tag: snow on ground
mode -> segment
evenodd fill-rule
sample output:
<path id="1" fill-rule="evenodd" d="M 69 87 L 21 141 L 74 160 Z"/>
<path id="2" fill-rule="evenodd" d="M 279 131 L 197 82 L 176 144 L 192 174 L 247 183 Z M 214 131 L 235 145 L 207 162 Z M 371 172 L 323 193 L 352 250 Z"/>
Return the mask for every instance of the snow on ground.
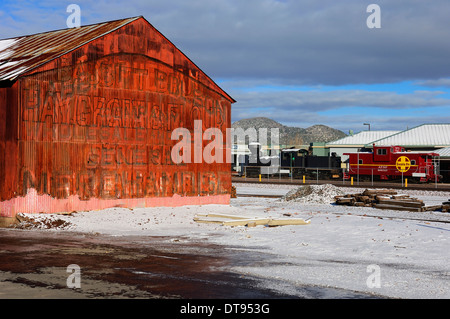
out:
<path id="1" fill-rule="evenodd" d="M 70 231 L 97 233 L 117 236 L 128 235 L 169 236 L 176 238 L 189 237 L 194 240 L 207 240 L 213 243 L 225 245 L 227 249 L 251 251 L 269 257 L 264 262 L 242 266 L 234 266 L 233 270 L 243 274 L 283 280 L 298 285 L 312 285 L 341 288 L 395 298 L 450 298 L 450 254 L 448 248 L 450 241 L 450 213 L 432 212 L 406 212 L 334 205 L 323 201 L 327 194 L 315 197 L 311 196 L 304 200 L 286 201 L 275 198 L 240 197 L 231 200 L 231 205 L 217 205 L 187 206 L 175 208 L 141 208 L 135 209 L 113 208 L 100 211 L 80 212 L 69 215 L 47 215 L 33 216 L 35 224 L 38 219 L 66 221 L 66 224 L 54 223 Z M 201 213 L 215 213 L 254 217 L 285 217 L 312 219 L 309 225 L 269 227 L 233 227 L 194 222 L 192 217 Z M 250 184 L 236 184 L 237 194 L 285 194 L 299 186 Z M 450 199 L 450 193 L 404 190 L 408 194 L 423 200 L 428 205 L 439 204 Z M 339 188 L 346 193 L 357 193 L 363 190 Z M 52 226 L 51 230 L 60 229 Z M 330 188 L 329 192 L 336 191 Z"/>

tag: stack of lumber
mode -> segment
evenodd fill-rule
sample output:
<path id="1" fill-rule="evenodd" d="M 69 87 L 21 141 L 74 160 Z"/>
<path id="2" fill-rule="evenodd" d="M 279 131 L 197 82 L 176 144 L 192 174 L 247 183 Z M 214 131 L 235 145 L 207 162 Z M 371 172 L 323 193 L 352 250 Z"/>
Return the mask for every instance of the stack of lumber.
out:
<path id="1" fill-rule="evenodd" d="M 351 194 L 341 195 L 335 196 L 336 204 L 340 205 L 355 206 L 373 207 L 377 203 L 379 198 L 387 198 L 391 196 L 395 196 L 398 194 L 394 191 L 390 190 L 372 190 L 366 189 L 363 193 L 355 194 Z"/>
<path id="2" fill-rule="evenodd" d="M 259 225 L 271 226 L 294 225 L 306 225 L 310 223 L 310 220 L 306 220 L 299 218 L 269 218 L 257 217 L 253 218 L 244 216 L 229 215 L 221 214 L 217 214 L 198 214 L 194 217 L 194 221 L 200 223 L 213 223 L 220 224 L 224 226 L 242 226 L 253 227 Z"/>
<path id="3" fill-rule="evenodd" d="M 357 194 L 349 194 L 335 197 L 336 203 L 338 205 L 356 206 L 365 207 L 372 207 L 380 209 L 385 209 L 407 211 L 414 211 L 419 212 L 440 210 L 444 211 L 446 205 L 427 206 L 423 202 L 423 201 L 405 194 L 399 194 L 393 190 L 372 190 L 366 189 L 363 193 Z"/>

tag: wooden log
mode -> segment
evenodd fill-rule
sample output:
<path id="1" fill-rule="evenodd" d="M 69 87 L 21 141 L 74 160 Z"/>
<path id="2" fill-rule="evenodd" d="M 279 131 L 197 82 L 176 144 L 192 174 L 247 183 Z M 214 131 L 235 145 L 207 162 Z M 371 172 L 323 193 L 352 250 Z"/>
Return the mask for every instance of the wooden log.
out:
<path id="1" fill-rule="evenodd" d="M 399 202 L 403 202 L 407 201 L 405 202 L 411 201 L 423 203 L 423 200 L 420 200 L 416 198 L 410 198 L 406 199 L 397 199 L 395 200 Z"/>
<path id="2" fill-rule="evenodd" d="M 338 201 L 344 202 L 342 203 L 354 202 L 355 200 L 355 198 L 351 197 L 353 198 L 342 198 Z"/>
<path id="3" fill-rule="evenodd" d="M 341 198 L 336 201 L 336 204 L 341 205 L 352 205 L 354 204 L 356 200 L 353 198 Z"/>
<path id="4" fill-rule="evenodd" d="M 420 208 L 425 205 L 424 204 L 423 202 L 415 201 L 403 201 L 387 199 L 388 200 L 382 199 L 384 200 L 379 200 L 379 204 L 390 205 L 404 207 L 409 207 Z"/>
<path id="5" fill-rule="evenodd" d="M 376 197 L 375 195 L 375 200 L 381 201 L 384 200 L 389 200 L 392 198 L 389 196 L 381 195 L 377 195 Z"/>
<path id="6" fill-rule="evenodd" d="M 382 189 L 375 189 L 371 190 L 367 189 L 363 192 L 363 195 L 395 195 L 398 193 L 394 190 Z"/>
<path id="7" fill-rule="evenodd" d="M 368 203 L 371 199 L 369 196 L 363 195 L 359 195 L 355 198 L 359 201 L 364 203 Z"/>
<path id="8" fill-rule="evenodd" d="M 395 199 L 409 199 L 410 197 L 409 195 L 405 194 L 400 194 L 396 195 L 392 195 L 392 198 Z"/>
<path id="9" fill-rule="evenodd" d="M 425 206 L 423 207 L 423 211 L 433 211 L 442 210 L 443 205 L 433 205 L 431 206 Z"/>

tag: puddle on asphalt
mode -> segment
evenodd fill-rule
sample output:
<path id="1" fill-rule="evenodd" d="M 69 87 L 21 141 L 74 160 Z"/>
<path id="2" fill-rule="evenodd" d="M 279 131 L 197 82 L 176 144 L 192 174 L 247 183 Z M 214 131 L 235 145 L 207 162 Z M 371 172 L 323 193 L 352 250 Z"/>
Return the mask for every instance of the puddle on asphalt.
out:
<path id="1" fill-rule="evenodd" d="M 57 233 L 45 231 L 15 230 L 0 229 L 0 285 L 3 289 L 2 298 L 89 298 L 175 298 L 198 299 L 234 299 L 349 298 L 372 298 L 372 296 L 339 289 L 305 286 L 297 286 L 286 282 L 243 275 L 230 271 L 232 266 L 269 265 L 274 262 L 270 257 L 248 249 L 244 250 L 212 244 L 205 241 L 192 241 L 187 238 L 180 238 L 175 242 L 173 238 L 133 236 L 119 237 L 79 234 L 66 232 Z M 67 266 L 73 264 L 79 265 L 81 270 L 81 288 L 75 290 L 67 288 L 66 281 L 68 277 Z"/>

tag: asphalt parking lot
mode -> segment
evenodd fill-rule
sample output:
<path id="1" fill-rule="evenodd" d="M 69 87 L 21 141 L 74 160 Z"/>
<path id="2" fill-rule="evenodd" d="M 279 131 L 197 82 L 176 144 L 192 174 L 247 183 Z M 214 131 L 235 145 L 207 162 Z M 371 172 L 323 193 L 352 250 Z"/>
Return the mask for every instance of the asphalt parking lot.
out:
<path id="1" fill-rule="evenodd" d="M 28 299 L 57 298 L 134 298 L 157 299 L 163 298 L 176 299 L 248 299 L 319 298 L 331 295 L 340 298 L 364 298 L 369 296 L 343 290 L 330 291 L 330 289 L 317 287 L 292 287 L 292 293 L 286 294 L 270 288 L 281 284 L 272 280 L 247 276 L 229 271 L 232 265 L 258 264 L 262 267 L 278 262 L 265 255 L 247 250 L 226 249 L 222 246 L 204 242 L 194 242 L 190 239 L 163 237 L 135 236 L 107 236 L 95 234 L 81 234 L 69 232 L 54 232 L 34 230 L 0 229 L 0 298 L 5 299 L 24 298 Z M 75 271 L 71 265 L 79 266 L 79 271 Z"/>

